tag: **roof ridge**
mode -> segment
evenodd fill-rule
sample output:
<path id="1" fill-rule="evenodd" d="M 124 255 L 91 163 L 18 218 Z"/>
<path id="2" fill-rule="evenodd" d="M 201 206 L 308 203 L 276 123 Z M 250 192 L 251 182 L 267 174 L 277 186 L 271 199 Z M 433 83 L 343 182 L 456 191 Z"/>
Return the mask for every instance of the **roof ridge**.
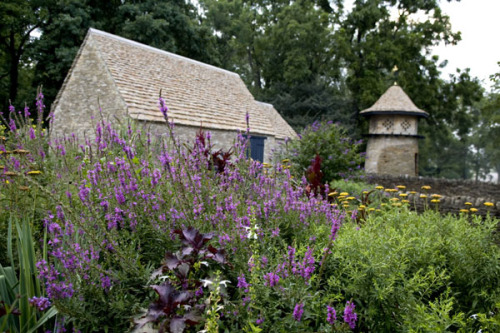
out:
<path id="1" fill-rule="evenodd" d="M 72 73 L 83 51 L 84 47 L 88 41 L 89 37 L 89 31 L 88 31 L 84 38 L 84 39 L 77 52 L 69 69 L 57 94 L 51 106 L 51 111 L 52 113 L 55 109 L 56 104 L 57 105 L 62 94 L 66 87 Z"/>
<path id="2" fill-rule="evenodd" d="M 100 30 L 93 28 L 89 28 L 88 35 L 92 33 L 110 38 L 135 46 L 162 54 L 188 62 L 193 63 L 197 65 L 201 65 L 215 70 L 220 71 L 234 75 L 239 76 L 237 73 L 224 69 L 208 64 L 182 56 L 160 49 L 129 39 L 119 36 Z"/>
<path id="3" fill-rule="evenodd" d="M 269 105 L 274 107 L 275 106 L 271 103 L 264 102 L 256 100 L 255 100 L 257 103 L 265 105 Z"/>

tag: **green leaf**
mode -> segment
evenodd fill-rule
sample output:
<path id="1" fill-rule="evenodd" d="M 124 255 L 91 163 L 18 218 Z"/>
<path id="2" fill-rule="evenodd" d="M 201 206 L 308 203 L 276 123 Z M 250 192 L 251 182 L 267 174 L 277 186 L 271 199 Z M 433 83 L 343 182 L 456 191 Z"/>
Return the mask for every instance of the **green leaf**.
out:
<path id="1" fill-rule="evenodd" d="M 53 306 L 46 310 L 45 312 L 39 320 L 38 318 L 37 324 L 29 330 L 28 329 L 27 333 L 31 333 L 36 332 L 37 329 L 41 327 L 49 320 L 57 314 L 58 314 L 58 310 Z"/>

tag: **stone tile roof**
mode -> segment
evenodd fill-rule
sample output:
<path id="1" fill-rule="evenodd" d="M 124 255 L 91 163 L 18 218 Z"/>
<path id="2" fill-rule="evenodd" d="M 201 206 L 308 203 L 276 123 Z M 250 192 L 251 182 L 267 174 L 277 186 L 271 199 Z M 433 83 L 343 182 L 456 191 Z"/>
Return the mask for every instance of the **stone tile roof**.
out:
<path id="1" fill-rule="evenodd" d="M 139 120 L 161 122 L 165 121 L 158 107 L 158 99 L 160 91 L 169 109 L 169 118 L 177 124 L 224 130 L 245 130 L 247 126 L 245 114 L 249 112 L 251 133 L 275 136 L 279 138 L 286 136 L 296 135 L 281 117 L 274 108 L 263 107 L 261 103 L 257 103 L 238 74 L 180 56 L 95 29 L 89 29 L 84 45 L 89 42 L 97 49 L 127 106 L 127 112 L 131 118 Z"/>
<path id="2" fill-rule="evenodd" d="M 427 111 L 422 110 L 415 106 L 415 105 L 409 97 L 403 90 L 401 87 L 396 84 L 388 89 L 376 102 L 373 106 L 360 112 L 360 114 L 364 115 L 379 114 L 405 114 L 421 116 L 427 117 L 428 115 Z"/>
<path id="3" fill-rule="evenodd" d="M 262 108 L 265 114 L 271 121 L 271 126 L 275 129 L 276 138 L 283 139 L 287 138 L 287 137 L 292 139 L 297 137 L 297 133 L 293 129 L 282 117 L 272 104 L 257 101 L 256 103 Z"/>

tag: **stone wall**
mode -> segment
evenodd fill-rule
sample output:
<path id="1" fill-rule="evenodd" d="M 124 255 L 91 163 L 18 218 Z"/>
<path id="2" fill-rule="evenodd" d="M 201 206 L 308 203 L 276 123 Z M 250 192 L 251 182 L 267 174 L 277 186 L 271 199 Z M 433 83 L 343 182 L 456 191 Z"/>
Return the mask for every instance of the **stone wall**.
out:
<path id="1" fill-rule="evenodd" d="M 210 129 L 204 129 L 205 132 L 210 132 L 211 136 L 211 142 L 216 150 L 220 149 L 227 150 L 233 146 L 237 137 L 237 132 L 224 130 Z M 196 136 L 200 128 L 196 127 L 180 125 L 174 125 L 174 133 L 179 139 L 181 143 L 193 143 Z M 264 162 L 269 163 L 275 150 L 281 149 L 281 144 L 283 140 L 276 139 L 273 137 L 267 137 L 264 144 Z M 145 130 L 149 130 L 156 135 L 168 135 L 166 124 L 164 123 L 153 122 L 149 123 L 141 122 L 141 126 L 143 126 Z"/>
<path id="2" fill-rule="evenodd" d="M 90 42 L 89 47 L 81 49 L 71 70 L 71 74 L 66 80 L 58 96 L 59 100 L 53 104 L 57 105 L 54 110 L 54 122 L 51 127 L 51 135 L 58 137 L 74 133 L 78 138 L 83 138 L 84 134 L 92 136 L 94 132 L 93 127 L 100 116 L 99 107 L 103 110 L 102 116 L 108 121 L 112 123 L 116 123 L 120 121 L 126 121 L 126 107 L 125 103 L 118 93 L 114 82 L 101 59 L 98 52 Z"/>
<path id="3" fill-rule="evenodd" d="M 416 174 L 415 155 L 418 154 L 418 139 L 414 137 L 379 136 L 378 136 L 374 137 L 370 137 L 367 145 L 365 167 L 366 171 L 370 173 L 385 174 L 408 175 L 412 176 Z"/>
<path id="4" fill-rule="evenodd" d="M 408 177 L 368 174 L 365 180 L 371 184 L 381 185 L 387 188 L 393 188 L 398 185 L 406 185 L 406 191 L 416 191 L 417 195 L 409 197 L 410 202 L 417 202 L 417 208 L 423 208 L 424 201 L 418 198 L 420 193 L 431 194 L 438 194 L 443 196 L 439 205 L 442 212 L 448 212 L 457 213 L 461 209 L 466 208 L 464 202 L 471 202 L 475 208 L 479 209 L 479 213 L 484 214 L 488 211 L 494 215 L 500 217 L 500 185 L 496 184 L 461 180 L 456 180 L 442 179 L 423 177 Z M 483 204 L 486 202 L 492 202 L 495 207 L 488 208 Z M 431 190 L 427 191 L 421 189 L 423 185 L 431 186 Z"/>

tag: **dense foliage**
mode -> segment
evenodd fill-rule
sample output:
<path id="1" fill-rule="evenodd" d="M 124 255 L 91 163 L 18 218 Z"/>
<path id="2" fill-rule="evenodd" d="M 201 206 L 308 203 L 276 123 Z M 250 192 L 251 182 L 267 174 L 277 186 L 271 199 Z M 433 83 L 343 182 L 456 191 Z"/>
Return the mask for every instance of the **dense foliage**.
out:
<path id="1" fill-rule="evenodd" d="M 300 177 L 304 176 L 314 159 L 319 156 L 320 160 L 322 176 L 321 182 L 328 183 L 334 180 L 343 179 L 350 179 L 361 175 L 364 153 L 360 152 L 361 141 L 354 142 L 347 134 L 346 130 L 338 124 L 324 121 L 325 122 L 315 122 L 311 125 L 306 127 L 300 134 L 300 139 L 291 141 L 287 143 L 285 150 L 281 153 L 283 157 L 290 160 L 294 175 Z"/>
<path id="2" fill-rule="evenodd" d="M 330 267 L 328 283 L 339 292 L 351 294 L 358 307 L 360 317 L 364 320 L 362 324 L 368 331 L 383 332 L 408 331 L 443 332 L 466 327 L 466 318 L 475 313 L 487 313 L 499 299 L 500 272 L 499 249 L 493 241 L 494 221 L 477 218 L 470 220 L 464 216 L 460 218 L 449 216 L 444 217 L 430 210 L 419 216 L 405 209 L 397 210 L 382 210 L 378 216 L 370 216 L 360 229 L 351 224 L 344 225 L 333 248 Z"/>
<path id="3" fill-rule="evenodd" d="M 308 180 L 291 177 L 288 162 L 276 162 L 274 166 L 246 159 L 247 142 L 242 132 L 230 152 L 213 152 L 209 133 L 199 132 L 193 142 L 182 144 L 175 137 L 175 127 L 167 126 L 169 137 L 158 137 L 132 125 L 119 129 L 102 122 L 96 124 L 94 139 L 81 142 L 73 137 L 49 139 L 42 126 L 31 122 L 28 109 L 18 112 L 11 108 L 6 137 L 1 147 L 0 220 L 1 237 L 7 240 L 7 250 L 0 258 L 0 294 L 9 296 L 0 303 L 0 328 L 18 332 L 34 331 L 38 328 L 50 329 L 73 328 L 83 332 L 106 331 L 124 331 L 147 324 L 158 325 L 172 332 L 194 331 L 261 332 L 275 331 L 332 332 L 379 330 L 410 331 L 496 329 L 499 319 L 499 248 L 494 242 L 492 231 L 498 221 L 467 215 L 442 217 L 435 211 L 418 216 L 410 211 L 406 193 L 391 189 L 353 193 L 342 192 L 342 182 L 337 182 L 335 192 L 324 184 L 321 193 L 310 192 Z M 39 95 L 37 113 L 43 114 L 43 99 Z M 168 109 L 161 99 L 160 109 L 168 120 Z M 13 296 L 20 292 L 20 302 Z"/>

